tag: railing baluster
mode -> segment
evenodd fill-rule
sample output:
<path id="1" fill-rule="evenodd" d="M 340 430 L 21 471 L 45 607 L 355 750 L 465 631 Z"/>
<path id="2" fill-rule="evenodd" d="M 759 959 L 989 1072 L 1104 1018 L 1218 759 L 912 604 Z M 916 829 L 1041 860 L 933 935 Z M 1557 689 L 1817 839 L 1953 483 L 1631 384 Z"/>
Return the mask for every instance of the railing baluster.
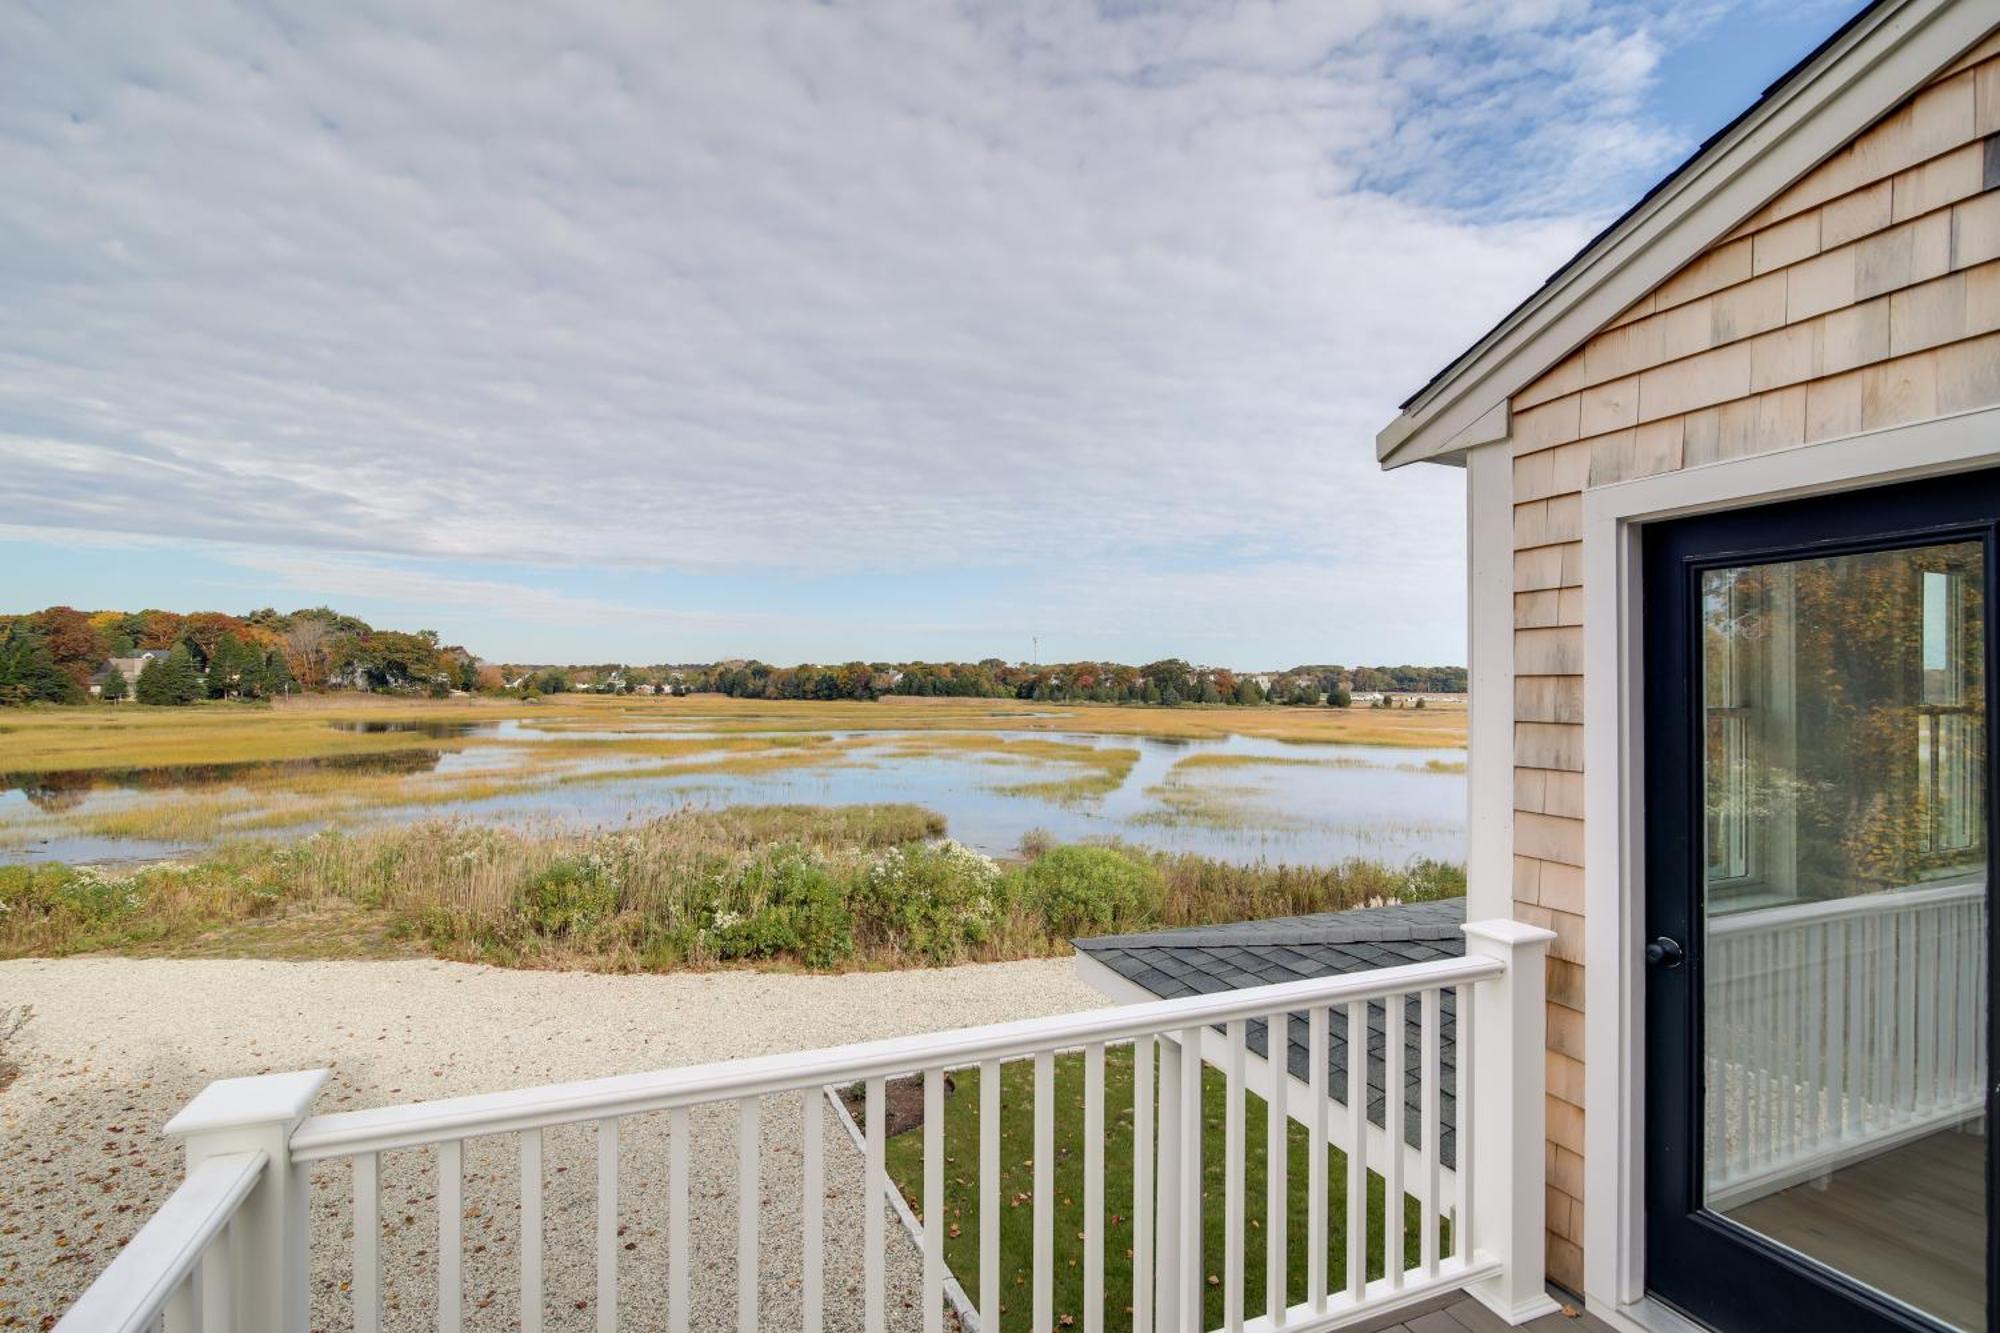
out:
<path id="1" fill-rule="evenodd" d="M 1476 1089 L 1472 1075 L 1473 1027 L 1477 1001 L 1471 984 L 1461 984 L 1454 989 L 1454 1018 L 1455 1018 L 1454 1081 L 1455 1147 L 1454 1168 L 1455 1197 L 1453 1201 L 1452 1256 L 1464 1263 L 1472 1262 L 1476 1221 L 1473 1213 L 1473 1124 Z M 1441 1108 L 1434 1107 L 1433 1112 L 1440 1125 L 1440 1132 L 1431 1147 L 1427 1169 L 1432 1178 L 1434 1191 L 1441 1172 Z M 1432 1027 L 1439 1035 L 1431 1040 L 1440 1051 L 1442 990 L 1434 990 L 1427 994 L 1432 1011 Z M 1433 1252 L 1436 1250 L 1436 1221 L 1432 1219 Z M 1441 1099 L 1441 1093 L 1433 1095 L 1434 1102 Z"/>
<path id="2" fill-rule="evenodd" d="M 1154 1185 L 1155 1137 L 1154 1038 L 1142 1035 L 1133 1041 L 1133 1197 L 1131 1201 L 1133 1246 L 1132 1333 L 1152 1333 L 1152 1310 L 1154 1253 Z"/>
<path id="3" fill-rule="evenodd" d="M 1228 1333 L 1240 1333 L 1243 1322 L 1243 1294 L 1245 1259 L 1245 1199 L 1247 1175 L 1244 1085 L 1246 1020 L 1233 1018 L 1225 1026 L 1225 1119 L 1223 1324 Z"/>
<path id="4" fill-rule="evenodd" d="M 888 1185 L 885 1168 L 884 1136 L 885 1098 L 883 1077 L 866 1079 L 864 1102 L 864 1274 L 863 1287 L 864 1329 L 869 1333 L 884 1333 L 886 1326 L 886 1300 L 884 1270 L 884 1228 L 883 1213 Z"/>
<path id="5" fill-rule="evenodd" d="M 1959 999 L 1958 1032 L 1958 1095 L 1962 1097 L 1978 1096 L 1981 1078 L 1981 1023 L 1985 1010 L 1982 965 L 1984 951 L 1979 942 L 1985 939 L 1984 905 L 1975 903 L 1964 906 L 1957 931 L 1959 967 L 1956 973 Z"/>
<path id="6" fill-rule="evenodd" d="M 439 1250 L 437 1267 L 438 1295 L 438 1322 L 440 1333 L 459 1333 L 462 1317 L 462 1298 L 463 1151 L 461 1140 L 447 1140 L 439 1144 L 437 1149 Z"/>
<path id="7" fill-rule="evenodd" d="M 1760 994 L 1763 973 L 1761 939 L 1749 935 L 1740 942 L 1735 1000 L 1739 1119 L 1739 1175 L 1747 1176 L 1755 1171 L 1761 1156 L 1760 1137 L 1761 1104 L 1760 1089 L 1768 1073 L 1768 1059 L 1762 1048 L 1763 1036 L 1758 1018 L 1764 1002 Z"/>
<path id="8" fill-rule="evenodd" d="M 1823 1145 L 1824 1125 L 1824 1083 L 1823 1046 L 1825 1038 L 1826 998 L 1823 981 L 1824 926 L 1811 925 L 1806 928 L 1801 947 L 1803 955 L 1801 989 L 1805 1035 L 1803 1056 L 1804 1102 L 1801 1131 L 1806 1144 L 1815 1152 Z"/>
<path id="9" fill-rule="evenodd" d="M 943 1333 L 943 1289 L 945 1228 L 944 1205 L 943 1071 L 934 1067 L 923 1072 L 924 1132 L 922 1219 L 924 1246 L 923 1261 L 922 1316 L 925 1333 Z"/>
<path id="10" fill-rule="evenodd" d="M 198 1264 L 196 1271 L 191 1272 L 178 1283 L 169 1297 L 161 1316 L 154 1318 L 153 1327 L 157 1329 L 163 1324 L 167 1333 L 201 1333 L 204 1312 Z"/>
<path id="11" fill-rule="evenodd" d="M 689 1196 L 690 1188 L 690 1113 L 687 1107 L 676 1107 L 669 1110 L 668 1296 L 670 1333 L 688 1333 L 691 1284 Z"/>
<path id="12" fill-rule="evenodd" d="M 1328 1220 L 1329 1198 L 1328 1160 L 1330 1093 L 1329 1084 L 1330 1012 L 1325 1005 L 1315 1005 L 1308 1015 L 1309 1104 L 1308 1236 L 1307 1279 L 1308 1296 L 1314 1314 L 1325 1313 L 1328 1294 Z"/>
<path id="13" fill-rule="evenodd" d="M 1032 1274 L 1034 1327 L 1039 1330 L 1053 1327 L 1053 1223 L 1054 1093 L 1053 1054 L 1045 1051 L 1034 1055 L 1033 1244 L 1033 1270 Z"/>
<path id="14" fill-rule="evenodd" d="M 1801 969 L 1795 932 L 1787 932 L 1779 937 L 1777 984 L 1781 997 L 1776 1030 L 1782 1038 L 1778 1043 L 1780 1082 L 1777 1106 L 1778 1120 L 1776 1146 L 1781 1153 L 1792 1151 L 1796 1144 L 1800 1051 L 1800 1040 L 1804 1031 L 1798 998 Z"/>
<path id="15" fill-rule="evenodd" d="M 1905 1019 L 1905 1040 L 1899 1056 L 1907 1083 L 1904 1111 L 1913 1118 L 1929 1105 L 1928 1075 L 1936 1037 L 1932 999 L 1937 981 L 1935 952 L 1931 947 L 1934 913 L 1913 911 L 1903 919 L 1898 952 L 1898 973 L 1908 975 L 1904 987 L 1910 1007 Z"/>
<path id="16" fill-rule="evenodd" d="M 1847 1078 L 1851 1065 L 1847 1018 L 1851 990 L 1848 952 L 1849 934 L 1847 921 L 1835 921 L 1826 924 L 1825 982 L 1827 1034 L 1826 1081 L 1828 1092 L 1828 1135 L 1836 1143 L 1845 1139 L 1848 1125 Z M 1711 1108 L 1712 1125 L 1719 1126 L 1721 1105 L 1719 1101 Z"/>
<path id="17" fill-rule="evenodd" d="M 1084 1333 L 1101 1333 L 1103 1326 L 1104 1278 L 1104 1117 L 1105 1048 L 1102 1043 L 1092 1043 L 1085 1047 L 1084 1199 Z"/>
<path id="18" fill-rule="evenodd" d="M 1405 1044 L 1406 1038 L 1405 995 L 1399 994 L 1385 998 L 1384 1051 L 1384 1133 L 1386 1152 L 1382 1173 L 1385 1182 L 1383 1221 L 1383 1272 L 1392 1290 L 1402 1287 L 1407 1259 L 1404 1222 L 1405 1088 Z"/>
<path id="19" fill-rule="evenodd" d="M 380 1287 L 379 1242 L 380 1237 L 379 1156 L 374 1153 L 359 1153 L 352 1159 L 353 1233 L 353 1268 L 351 1286 L 355 1333 L 380 1333 Z"/>
<path id="20" fill-rule="evenodd" d="M 737 1255 L 738 1317 L 739 1333 L 756 1333 L 758 1325 L 759 1281 L 758 1269 L 761 1196 L 760 1142 L 761 1126 L 761 1098 L 753 1095 L 739 1100 L 738 1155 L 738 1236 Z"/>
<path id="21" fill-rule="evenodd" d="M 1179 1313 L 1182 1333 L 1200 1333 L 1205 1328 L 1202 1202 L 1203 1065 L 1202 1052 L 1204 1029 L 1196 1027 L 1183 1030 L 1180 1039 L 1180 1143 L 1178 1223 L 1180 1228 L 1178 1270 L 1180 1282 Z"/>
<path id="22" fill-rule="evenodd" d="M 520 1165 L 520 1322 L 522 1333 L 541 1333 L 544 1314 L 543 1267 L 544 1230 L 543 1199 L 543 1136 L 541 1130 L 532 1128 L 520 1132 L 518 1146 Z"/>
<path id="23" fill-rule="evenodd" d="M 1890 920 L 1878 917 L 1871 921 L 1876 947 L 1876 1008 L 1874 1076 L 1875 1102 L 1873 1127 L 1880 1129 L 1898 1120 L 1894 1048 L 1896 1027 L 1895 1003 L 1895 972 L 1893 956 L 1894 927 Z"/>
<path id="24" fill-rule="evenodd" d="M 1179 1041 L 1163 1035 L 1157 1043 L 1159 1072 L 1158 1101 L 1158 1142 L 1155 1221 L 1154 1333 L 1179 1333 L 1183 1326 L 1181 1308 L 1185 1284 L 1182 1277 L 1181 1171 L 1184 1159 L 1181 1091 L 1183 1051 Z"/>
<path id="25" fill-rule="evenodd" d="M 1864 919 L 1849 921 L 1850 955 L 1847 981 L 1852 999 L 1849 1015 L 1850 1066 L 1847 1075 L 1852 1106 L 1852 1134 L 1857 1137 L 1864 1135 L 1869 1125 L 1871 1089 L 1872 998 L 1871 994 L 1872 956 L 1870 939 L 1871 923 Z"/>
<path id="26" fill-rule="evenodd" d="M 203 1253 L 196 1270 L 196 1281 L 201 1309 L 197 1323 L 203 1333 L 232 1333 L 236 1326 L 234 1303 L 234 1275 L 233 1270 L 237 1221 L 233 1217 Z"/>
<path id="27" fill-rule="evenodd" d="M 1364 1298 L 1366 1281 L 1367 1120 L 1369 1046 L 1366 1001 L 1351 1001 L 1346 1007 L 1347 1106 L 1348 1136 L 1346 1223 L 1347 1284 L 1350 1299 L 1357 1304 Z"/>
<path id="28" fill-rule="evenodd" d="M 824 1093 L 816 1087 L 802 1091 L 803 1150 L 802 1230 L 803 1234 L 803 1333 L 820 1333 L 823 1326 L 824 1285 L 824 1208 L 823 1125 Z"/>
<path id="29" fill-rule="evenodd" d="M 1440 1256 L 1440 1225 L 1446 1206 L 1442 1194 L 1442 1131 L 1441 990 L 1429 987 L 1420 993 L 1420 1084 L 1421 1192 L 1419 1254 L 1425 1280 L 1434 1280 L 1438 1275 Z M 1463 1179 L 1472 1134 L 1463 1103 L 1457 1104 L 1454 1126 L 1454 1176 Z M 1455 1066 L 1461 1072 L 1471 1065 L 1471 1052 L 1466 1042 L 1464 1025 L 1469 1019 L 1469 1007 L 1460 995 L 1455 1014 Z M 1453 1221 L 1454 1248 L 1463 1230 L 1462 1217 Z"/>
<path id="30" fill-rule="evenodd" d="M 1271 1075 L 1266 1120 L 1266 1318 L 1274 1328 L 1284 1326 L 1287 1311 L 1289 1179 L 1288 1174 L 1288 1116 L 1290 1014 L 1281 1012 L 1266 1019 L 1267 1062 Z"/>
<path id="31" fill-rule="evenodd" d="M 616 1333 L 618 1321 L 619 1278 L 618 1263 L 618 1211 L 619 1119 L 606 1117 L 597 1121 L 597 1206 L 596 1237 L 597 1243 L 596 1322 L 599 1333 Z"/>
<path id="32" fill-rule="evenodd" d="M 988 1060 L 980 1065 L 980 1153 L 979 1172 L 980 1194 L 980 1285 L 979 1310 L 981 1330 L 998 1330 L 1000 1326 L 1000 1226 L 999 1195 L 1001 1180 L 1000 1127 L 1003 1066 L 999 1060 Z"/>

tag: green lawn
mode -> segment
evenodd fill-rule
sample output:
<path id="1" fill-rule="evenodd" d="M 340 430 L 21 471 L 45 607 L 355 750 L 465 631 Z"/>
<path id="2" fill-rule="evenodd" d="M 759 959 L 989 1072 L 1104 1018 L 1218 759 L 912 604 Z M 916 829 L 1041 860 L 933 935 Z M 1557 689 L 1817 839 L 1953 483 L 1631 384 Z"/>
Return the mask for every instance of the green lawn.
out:
<path id="1" fill-rule="evenodd" d="M 1029 1329 L 1032 1315 L 1033 1065 L 1025 1059 L 1003 1067 L 1000 1196 L 1003 1330 Z M 1058 1326 L 1082 1325 L 1084 1060 L 1080 1052 L 1055 1059 L 1056 1119 L 1054 1308 Z M 1130 1047 L 1116 1047 L 1106 1055 L 1105 1234 L 1106 1330 L 1129 1330 L 1132 1256 L 1133 1065 Z M 946 1258 L 951 1271 L 976 1303 L 979 1289 L 979 1069 L 955 1071 L 956 1091 L 945 1103 Z M 1204 1076 L 1203 1197 L 1206 1328 L 1222 1322 L 1225 1081 L 1219 1069 L 1207 1068 Z M 1263 1221 L 1265 1210 L 1266 1113 L 1264 1100 L 1246 1092 L 1245 1134 L 1246 1150 L 1244 1309 L 1248 1317 L 1263 1313 L 1265 1297 L 1266 1251 Z M 1304 1127 L 1294 1123 L 1289 1134 L 1288 1304 L 1305 1300 L 1309 1137 Z M 1328 1274 L 1336 1291 L 1345 1283 L 1346 1158 L 1341 1151 L 1328 1147 Z M 918 1128 L 887 1140 L 888 1174 L 921 1217 L 924 1136 Z M 1380 1277 L 1384 1182 L 1372 1172 L 1368 1177 L 1369 1277 Z M 1416 1258 L 1420 1228 L 1417 1201 L 1405 1197 L 1404 1232 L 1405 1255 Z"/>

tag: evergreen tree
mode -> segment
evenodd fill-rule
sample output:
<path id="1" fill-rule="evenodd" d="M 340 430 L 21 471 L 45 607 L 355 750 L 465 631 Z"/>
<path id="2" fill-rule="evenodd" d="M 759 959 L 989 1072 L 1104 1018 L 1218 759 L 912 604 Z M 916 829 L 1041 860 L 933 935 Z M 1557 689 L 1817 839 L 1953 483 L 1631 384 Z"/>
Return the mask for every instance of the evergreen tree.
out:
<path id="1" fill-rule="evenodd" d="M 129 692 L 127 682 L 123 673 L 115 665 L 110 668 L 101 688 L 99 698 L 105 702 L 115 702 L 125 699 Z"/>
<path id="2" fill-rule="evenodd" d="M 255 692 L 262 666 L 261 654 L 232 634 L 225 633 L 216 641 L 208 663 L 205 679 L 209 698 L 243 697 Z"/>
<path id="3" fill-rule="evenodd" d="M 158 706 L 178 706 L 192 703 L 203 697 L 205 691 L 187 647 L 183 644 L 177 646 L 163 658 L 158 656 L 150 660 L 139 676 L 136 694 L 139 703 Z"/>
<path id="4" fill-rule="evenodd" d="M 80 700 L 82 692 L 73 678 L 58 665 L 43 635 L 25 623 L 16 621 L 0 639 L 0 705 L 18 705 L 34 702 L 72 703 Z"/>

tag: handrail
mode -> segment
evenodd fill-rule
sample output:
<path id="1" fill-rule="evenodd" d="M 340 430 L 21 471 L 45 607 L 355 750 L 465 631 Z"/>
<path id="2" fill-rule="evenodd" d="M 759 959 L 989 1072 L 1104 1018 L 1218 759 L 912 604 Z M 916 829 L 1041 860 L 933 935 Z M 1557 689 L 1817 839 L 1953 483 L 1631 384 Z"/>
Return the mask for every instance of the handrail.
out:
<path id="1" fill-rule="evenodd" d="M 298 1127 L 289 1142 L 292 1161 L 307 1162 L 758 1096 L 975 1061 L 1019 1058 L 1058 1047 L 1119 1041 L 1299 1008 L 1378 999 L 1415 990 L 1491 980 L 1505 975 L 1506 963 L 1490 956 L 1470 955 L 1349 974 L 944 1032 L 899 1037 L 799 1053 L 784 1053 L 650 1072 L 311 1117 Z"/>
<path id="2" fill-rule="evenodd" d="M 1723 936 L 1770 928 L 1807 924 L 1847 917 L 1876 915 L 1983 897 L 1986 891 L 1984 876 L 1941 884 L 1896 888 L 1869 894 L 1778 905 L 1713 917 L 1707 926 L 1712 936 Z"/>
<path id="3" fill-rule="evenodd" d="M 55 1327 L 56 1333 L 139 1333 L 152 1324 L 183 1281 L 192 1274 L 207 1248 L 234 1216 L 266 1167 L 267 1156 L 262 1150 L 216 1155 L 198 1163 L 155 1215 L 130 1240 Z"/>

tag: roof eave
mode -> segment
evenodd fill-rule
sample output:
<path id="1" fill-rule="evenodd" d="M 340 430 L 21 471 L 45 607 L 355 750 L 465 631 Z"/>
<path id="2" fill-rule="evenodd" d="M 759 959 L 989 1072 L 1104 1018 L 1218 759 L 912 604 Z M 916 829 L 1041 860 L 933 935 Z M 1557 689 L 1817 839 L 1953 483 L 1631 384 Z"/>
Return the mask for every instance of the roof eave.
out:
<path id="1" fill-rule="evenodd" d="M 1457 461 L 1467 447 L 1506 437 L 1506 410 L 1512 397 L 1637 301 L 1839 149 L 1993 29 L 1978 0 L 1883 0 L 1851 21 L 1567 264 L 1434 379 L 1376 437 L 1377 460 L 1384 470 L 1423 460 Z"/>

